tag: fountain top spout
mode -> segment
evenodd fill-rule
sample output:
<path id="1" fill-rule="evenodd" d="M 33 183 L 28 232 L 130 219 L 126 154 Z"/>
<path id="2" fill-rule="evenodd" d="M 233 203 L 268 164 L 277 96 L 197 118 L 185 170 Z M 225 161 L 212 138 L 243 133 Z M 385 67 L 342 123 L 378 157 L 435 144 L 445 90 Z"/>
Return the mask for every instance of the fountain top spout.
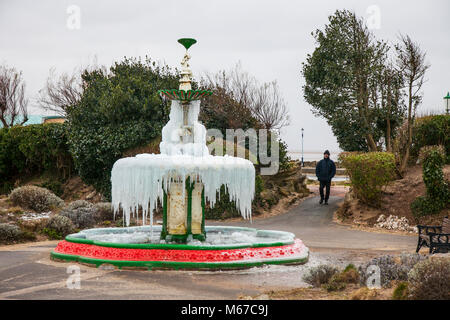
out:
<path id="1" fill-rule="evenodd" d="M 167 89 L 159 90 L 158 93 L 163 96 L 171 100 L 177 100 L 184 104 L 186 104 L 190 102 L 212 94 L 212 92 L 207 90 L 192 90 L 192 72 L 190 68 L 189 61 L 191 57 L 187 52 L 190 47 L 198 41 L 192 38 L 182 38 L 177 40 L 181 44 L 186 48 L 185 54 L 181 62 L 181 77 L 179 81 L 179 89 Z"/>
<path id="2" fill-rule="evenodd" d="M 187 50 L 194 44 L 197 42 L 195 39 L 191 38 L 182 38 L 178 39 L 178 42 L 183 45 L 186 49 Z"/>

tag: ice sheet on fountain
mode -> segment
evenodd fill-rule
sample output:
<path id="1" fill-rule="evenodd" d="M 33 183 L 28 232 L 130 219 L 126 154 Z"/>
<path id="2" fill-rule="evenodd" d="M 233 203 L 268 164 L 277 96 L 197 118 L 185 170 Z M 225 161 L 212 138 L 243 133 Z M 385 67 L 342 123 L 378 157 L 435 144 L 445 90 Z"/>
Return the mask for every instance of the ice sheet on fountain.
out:
<path id="1" fill-rule="evenodd" d="M 192 181 L 197 179 L 204 184 L 205 200 L 210 202 L 211 207 L 215 205 L 217 192 L 219 192 L 222 185 L 224 185 L 232 201 L 235 201 L 236 207 L 244 218 L 251 218 L 251 206 L 254 194 L 254 186 L 255 172 L 253 164 L 245 159 L 228 156 L 210 156 L 196 157 L 187 155 L 141 154 L 134 157 L 124 158 L 117 161 L 114 165 L 112 171 L 112 199 L 115 212 L 119 211 L 119 205 L 123 208 L 127 225 L 129 225 L 131 212 L 136 212 L 139 206 L 143 207 L 144 222 L 149 214 L 152 223 L 152 213 L 156 206 L 157 202 L 163 200 L 163 190 L 167 190 L 173 178 L 183 182 L 190 176 Z"/>

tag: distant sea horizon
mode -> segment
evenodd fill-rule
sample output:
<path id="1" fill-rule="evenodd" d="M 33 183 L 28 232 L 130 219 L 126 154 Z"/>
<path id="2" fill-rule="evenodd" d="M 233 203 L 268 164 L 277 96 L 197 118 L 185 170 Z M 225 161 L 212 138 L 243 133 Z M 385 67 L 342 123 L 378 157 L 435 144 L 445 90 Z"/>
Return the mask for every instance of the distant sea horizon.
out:
<path id="1" fill-rule="evenodd" d="M 323 151 L 304 151 L 303 158 L 304 156 L 304 161 L 315 161 L 319 160 L 323 158 Z M 301 160 L 302 155 L 301 151 L 288 151 L 287 153 L 289 157 L 293 160 Z M 338 156 L 342 151 L 330 150 L 331 158 L 337 160 Z"/>

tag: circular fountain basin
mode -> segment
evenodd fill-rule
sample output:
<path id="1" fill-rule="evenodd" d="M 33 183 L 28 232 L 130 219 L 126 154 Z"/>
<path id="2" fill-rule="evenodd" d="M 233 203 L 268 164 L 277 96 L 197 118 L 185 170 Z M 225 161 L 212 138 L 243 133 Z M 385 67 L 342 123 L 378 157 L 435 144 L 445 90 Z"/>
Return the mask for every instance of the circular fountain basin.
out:
<path id="1" fill-rule="evenodd" d="M 270 230 L 259 230 L 251 228 L 216 226 L 206 226 L 206 241 L 191 240 L 186 244 L 167 243 L 160 239 L 161 226 L 140 226 L 138 227 L 87 229 L 75 234 L 68 235 L 65 240 L 60 242 L 51 255 L 53 259 L 72 261 L 99 266 L 103 264 L 108 264 L 121 268 L 125 267 L 153 269 L 163 268 L 182 269 L 234 269 L 254 267 L 266 264 L 295 264 L 304 263 L 308 260 L 309 250 L 300 239 L 296 239 L 293 233 Z"/>

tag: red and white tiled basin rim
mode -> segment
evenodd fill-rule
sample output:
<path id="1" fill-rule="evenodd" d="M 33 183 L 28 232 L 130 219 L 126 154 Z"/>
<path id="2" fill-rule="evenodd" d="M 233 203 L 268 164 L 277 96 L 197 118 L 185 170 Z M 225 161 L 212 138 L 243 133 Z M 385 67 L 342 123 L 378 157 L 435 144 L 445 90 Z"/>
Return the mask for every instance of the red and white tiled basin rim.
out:
<path id="1" fill-rule="evenodd" d="M 99 266 L 105 263 L 119 268 L 126 267 L 132 267 L 152 269 L 157 268 L 190 269 L 219 269 L 246 268 L 270 264 L 298 264 L 307 262 L 309 255 L 309 250 L 300 239 L 296 239 L 290 244 L 270 246 L 261 245 L 249 247 L 218 249 L 197 249 L 193 246 L 179 245 L 180 249 L 175 245 L 164 247 L 160 245 L 143 248 L 138 248 L 124 245 L 114 246 L 110 243 L 103 245 L 87 243 L 72 242 L 70 237 L 60 242 L 51 254 L 53 259 L 80 262 Z"/>

